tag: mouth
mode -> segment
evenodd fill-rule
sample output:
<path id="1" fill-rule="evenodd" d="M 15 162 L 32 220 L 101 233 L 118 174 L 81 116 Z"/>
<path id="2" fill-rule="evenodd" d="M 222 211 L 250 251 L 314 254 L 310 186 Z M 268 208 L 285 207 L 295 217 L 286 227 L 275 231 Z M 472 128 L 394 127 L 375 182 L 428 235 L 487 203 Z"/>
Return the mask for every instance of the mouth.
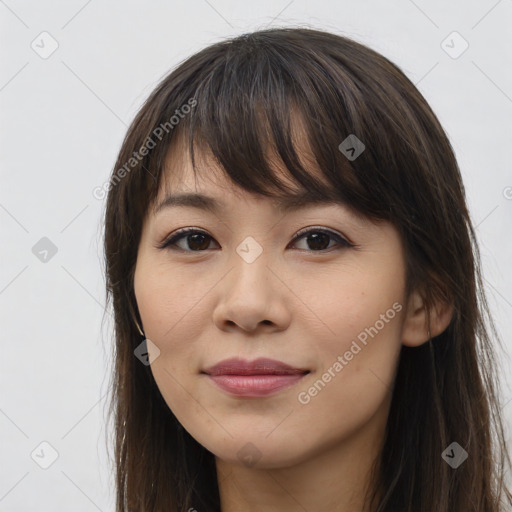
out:
<path id="1" fill-rule="evenodd" d="M 294 367 L 282 362 L 270 359 L 258 359 L 252 362 L 233 358 L 221 362 L 201 372 L 207 376 L 220 389 L 230 394 L 243 397 L 261 397 L 274 394 L 295 384 L 311 371 L 307 369 Z"/>

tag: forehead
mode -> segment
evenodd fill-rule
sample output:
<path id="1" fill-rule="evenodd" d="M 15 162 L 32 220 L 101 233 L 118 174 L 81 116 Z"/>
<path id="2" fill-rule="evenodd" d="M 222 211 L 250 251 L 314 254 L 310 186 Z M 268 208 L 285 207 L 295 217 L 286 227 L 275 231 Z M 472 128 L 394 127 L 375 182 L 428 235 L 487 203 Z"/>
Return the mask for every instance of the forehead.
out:
<path id="1" fill-rule="evenodd" d="M 303 113 L 293 102 L 290 106 L 288 130 L 280 136 L 290 139 L 283 145 L 283 140 L 278 144 L 274 138 L 276 136 L 269 124 L 268 115 L 261 106 L 255 110 L 256 121 L 254 125 L 239 127 L 240 130 L 247 130 L 260 134 L 250 142 L 258 147 L 249 146 L 243 134 L 236 132 L 232 141 L 222 137 L 222 143 L 217 147 L 228 160 L 237 160 L 231 156 L 247 154 L 243 161 L 255 166 L 262 165 L 264 160 L 287 191 L 295 192 L 303 188 L 290 173 L 278 153 L 284 151 L 295 151 L 300 162 L 304 169 L 327 187 L 331 188 L 319 168 L 308 135 Z M 166 153 L 164 179 L 161 189 L 175 189 L 180 186 L 190 189 L 197 182 L 202 182 L 202 186 L 212 186 L 223 187 L 236 194 L 238 188 L 216 160 L 209 147 L 212 140 L 218 143 L 220 139 L 208 132 L 203 139 L 201 130 L 194 132 L 194 157 L 198 179 L 194 175 L 189 149 L 189 134 L 185 131 L 178 131 L 171 141 Z M 243 172 L 258 172 L 258 168 L 250 169 L 246 168 Z"/>
<path id="2" fill-rule="evenodd" d="M 278 206 L 288 206 L 292 207 L 300 200 L 311 202 L 313 194 L 308 192 L 303 186 L 294 179 L 283 163 L 268 146 L 266 158 L 274 174 L 282 185 L 282 189 L 272 193 L 272 197 L 268 197 L 245 190 L 231 179 L 228 174 L 214 157 L 209 149 L 199 145 L 194 146 L 195 171 L 193 167 L 188 145 L 184 137 L 178 137 L 170 146 L 168 150 L 156 200 L 154 205 L 155 209 L 163 199 L 170 195 L 184 195 L 199 194 L 224 198 L 235 197 L 242 199 L 254 196 L 267 199 Z M 327 188 L 332 189 L 316 165 L 310 151 L 300 148 L 299 157 L 304 168 Z M 259 171 L 255 168 L 254 173 Z"/>
<path id="3" fill-rule="evenodd" d="M 169 151 L 158 195 L 152 207 L 152 212 L 154 216 L 160 212 L 175 207 L 188 207 L 220 215 L 230 208 L 230 204 L 234 197 L 242 201 L 253 200 L 267 203 L 281 214 L 289 214 L 306 208 L 327 206 L 341 207 L 349 216 L 353 217 L 363 224 L 367 224 L 371 221 L 355 210 L 334 193 L 333 186 L 329 187 L 330 193 L 322 196 L 304 188 L 294 180 L 286 170 L 283 164 L 279 165 L 276 159 L 272 160 L 277 178 L 285 184 L 287 191 L 279 191 L 269 197 L 245 190 L 230 179 L 212 155 L 204 151 L 195 151 L 197 175 L 195 176 L 187 146 L 177 144 Z M 320 172 L 309 163 L 303 162 L 306 169 L 311 169 L 312 173 Z M 320 181 L 325 182 L 325 176 Z"/>

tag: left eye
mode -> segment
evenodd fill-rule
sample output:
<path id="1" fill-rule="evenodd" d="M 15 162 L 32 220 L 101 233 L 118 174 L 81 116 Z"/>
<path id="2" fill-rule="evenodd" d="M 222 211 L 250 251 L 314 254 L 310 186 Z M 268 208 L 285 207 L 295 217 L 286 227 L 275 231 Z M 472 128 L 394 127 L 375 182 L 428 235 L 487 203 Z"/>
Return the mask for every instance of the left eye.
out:
<path id="1" fill-rule="evenodd" d="M 208 248 L 213 238 L 205 232 L 194 228 L 184 228 L 158 246 L 161 249 L 179 250 L 187 252 L 202 252 Z M 323 229 L 314 228 L 306 231 L 299 232 L 291 242 L 297 242 L 303 238 L 310 249 L 301 249 L 316 252 L 324 251 L 331 248 L 330 242 L 334 241 L 336 246 L 345 247 L 353 247 L 353 245 L 336 233 Z M 188 248 L 178 245 L 183 239 Z"/>
<path id="2" fill-rule="evenodd" d="M 334 240 L 336 245 L 343 247 L 353 247 L 353 245 L 336 233 L 322 229 L 308 229 L 310 230 L 298 234 L 293 240 L 293 243 L 303 238 L 308 246 L 316 250 L 313 252 L 322 251 L 331 248 L 329 245 L 329 239 Z M 327 247 L 325 246 L 327 242 Z"/>

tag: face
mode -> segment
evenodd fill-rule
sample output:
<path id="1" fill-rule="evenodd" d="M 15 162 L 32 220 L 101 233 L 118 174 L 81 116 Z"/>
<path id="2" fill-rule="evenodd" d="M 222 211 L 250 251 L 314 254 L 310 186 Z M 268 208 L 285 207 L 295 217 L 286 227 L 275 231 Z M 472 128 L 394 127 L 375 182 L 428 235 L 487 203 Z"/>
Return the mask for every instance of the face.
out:
<path id="1" fill-rule="evenodd" d="M 405 266 L 401 240 L 394 226 L 386 223 L 375 224 L 354 214 L 346 206 L 337 203 L 311 204 L 288 209 L 274 199 L 248 194 L 226 179 L 212 160 L 205 156 L 200 163 L 200 173 L 196 181 L 188 155 L 175 151 L 168 163 L 167 174 L 156 201 L 162 208 L 148 213 L 140 241 L 134 281 L 135 294 L 146 337 L 155 345 L 151 369 L 164 400 L 185 429 L 202 445 L 222 460 L 268 468 L 294 465 L 346 441 L 377 418 L 386 418 L 401 344 L 405 295 Z M 179 194 L 203 194 L 216 202 L 215 211 L 181 201 L 163 200 Z M 211 368 L 230 358 L 232 363 Z M 189 233 L 178 233 L 186 227 Z"/>

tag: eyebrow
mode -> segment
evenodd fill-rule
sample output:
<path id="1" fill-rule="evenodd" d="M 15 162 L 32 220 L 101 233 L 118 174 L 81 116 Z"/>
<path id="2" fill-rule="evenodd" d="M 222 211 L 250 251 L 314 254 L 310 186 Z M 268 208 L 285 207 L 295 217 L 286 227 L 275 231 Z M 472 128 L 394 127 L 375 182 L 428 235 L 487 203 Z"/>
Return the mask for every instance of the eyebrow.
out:
<path id="1" fill-rule="evenodd" d="M 213 197 L 198 193 L 180 193 L 178 194 L 168 194 L 154 209 L 155 215 L 164 209 L 176 207 L 189 207 L 211 212 L 216 214 L 225 207 L 223 203 Z M 276 207 L 288 213 L 312 206 L 331 205 L 336 205 L 345 206 L 343 201 L 330 198 L 320 198 L 312 194 L 308 191 L 302 191 L 299 193 L 273 200 Z"/>

